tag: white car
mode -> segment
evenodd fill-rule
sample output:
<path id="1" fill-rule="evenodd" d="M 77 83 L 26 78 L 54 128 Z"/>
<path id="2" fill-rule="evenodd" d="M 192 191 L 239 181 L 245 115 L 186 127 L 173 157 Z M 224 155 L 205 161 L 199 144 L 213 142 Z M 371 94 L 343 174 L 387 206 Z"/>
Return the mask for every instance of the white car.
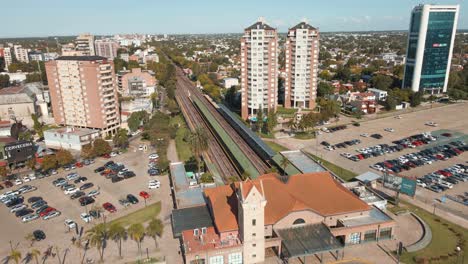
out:
<path id="1" fill-rule="evenodd" d="M 395 119 L 401 119 L 403 118 L 399 115 L 395 116 Z"/>
<path id="2" fill-rule="evenodd" d="M 359 135 L 362 137 L 369 137 L 369 134 L 368 133 L 364 133 Z"/>
<path id="3" fill-rule="evenodd" d="M 28 182 L 32 180 L 27 176 L 24 176 L 26 177 L 23 177 L 23 182 Z"/>
<path id="4" fill-rule="evenodd" d="M 428 121 L 430 122 L 426 122 L 425 125 L 435 127 L 439 126 L 438 125 L 438 124 L 432 121 Z"/>
<path id="5" fill-rule="evenodd" d="M 16 184 L 14 185 L 20 185 L 24 182 L 20 179 L 16 179 L 14 183 Z"/>
<path id="6" fill-rule="evenodd" d="M 79 190 L 75 187 L 73 187 L 66 189 L 64 192 L 64 194 L 68 195 L 71 194 L 75 193 Z"/>
<path id="7" fill-rule="evenodd" d="M 70 229 L 75 228 L 76 224 L 73 220 L 69 219 L 66 219 L 65 221 L 65 225 Z"/>
<path id="8" fill-rule="evenodd" d="M 100 194 L 99 190 L 92 190 L 94 191 L 90 191 L 87 196 L 90 197 L 94 197 Z"/>
<path id="9" fill-rule="evenodd" d="M 53 169 L 52 168 L 51 173 L 52 175 L 56 175 L 58 173 L 57 170 Z"/>
<path id="10" fill-rule="evenodd" d="M 333 146 L 329 146 L 325 147 L 326 150 L 331 151 L 335 149 Z"/>
<path id="11" fill-rule="evenodd" d="M 150 180 L 148 184 L 148 188 L 151 189 L 161 188 L 160 187 L 160 182 L 157 180 Z"/>
<path id="12" fill-rule="evenodd" d="M 24 223 L 29 222 L 35 220 L 39 218 L 39 214 L 31 214 L 27 215 L 23 217 L 22 218 L 22 222 Z"/>
<path id="13" fill-rule="evenodd" d="M 59 211 L 53 211 L 49 213 L 43 217 L 43 220 L 47 220 L 61 215 L 61 212 Z"/>
<path id="14" fill-rule="evenodd" d="M 93 219 L 94 218 L 90 215 L 86 213 L 82 213 L 81 212 L 80 217 L 84 222 L 88 223 L 92 221 Z"/>
<path id="15" fill-rule="evenodd" d="M 144 149 L 143 145 L 139 145 L 138 149 L 141 151 Z"/>
<path id="16" fill-rule="evenodd" d="M 394 132 L 395 130 L 392 128 L 385 128 L 384 131 L 390 132 Z"/>
<path id="17" fill-rule="evenodd" d="M 151 159 L 155 159 L 159 158 L 159 155 L 157 153 L 153 153 L 149 155 L 148 158 Z"/>
<path id="18" fill-rule="evenodd" d="M 33 173 L 32 173 L 28 175 L 28 178 L 31 180 L 35 180 L 36 178 L 35 174 Z"/>
<path id="19" fill-rule="evenodd" d="M 116 152 L 112 152 L 111 151 L 110 156 L 113 157 L 117 156 L 117 153 Z"/>
<path id="20" fill-rule="evenodd" d="M 79 176 L 77 173 L 70 173 L 66 176 L 67 180 L 74 180 L 80 177 Z"/>
<path id="21" fill-rule="evenodd" d="M 376 170 L 381 171 L 384 169 L 380 166 L 375 164 L 372 165 L 370 165 L 370 167 Z"/>

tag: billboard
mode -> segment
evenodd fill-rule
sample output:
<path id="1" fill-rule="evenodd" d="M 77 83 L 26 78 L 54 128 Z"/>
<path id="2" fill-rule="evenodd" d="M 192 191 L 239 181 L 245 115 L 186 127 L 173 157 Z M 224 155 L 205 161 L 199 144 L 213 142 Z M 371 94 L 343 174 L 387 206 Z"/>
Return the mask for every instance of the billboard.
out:
<path id="1" fill-rule="evenodd" d="M 383 182 L 383 186 L 390 189 L 401 192 L 402 193 L 410 196 L 414 196 L 415 195 L 416 187 L 416 180 L 391 174 L 385 173 L 384 172 Z"/>
<path id="2" fill-rule="evenodd" d="M 18 141 L 10 143 L 9 143 L 4 146 L 4 150 L 6 155 L 6 157 L 9 163 L 13 163 L 22 162 L 26 161 L 34 157 L 35 151 L 34 145 L 32 141 Z"/>

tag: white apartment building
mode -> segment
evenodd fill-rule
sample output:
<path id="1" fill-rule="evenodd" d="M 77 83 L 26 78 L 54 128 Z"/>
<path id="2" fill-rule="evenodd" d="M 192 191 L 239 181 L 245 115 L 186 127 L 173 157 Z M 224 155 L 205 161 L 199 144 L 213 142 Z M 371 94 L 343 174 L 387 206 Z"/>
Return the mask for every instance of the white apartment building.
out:
<path id="1" fill-rule="evenodd" d="M 317 77 L 318 65 L 319 43 L 319 30 L 304 22 L 302 22 L 297 25 L 289 29 L 286 41 L 285 52 L 285 70 L 286 74 L 285 83 L 285 108 L 302 108 L 311 109 L 315 108 L 315 102 L 317 94 Z"/>
<path id="2" fill-rule="evenodd" d="M 96 55 L 94 45 L 94 36 L 89 34 L 82 34 L 77 37 L 75 43 L 75 49 L 77 53 L 78 51 L 77 55 L 84 56 L 92 56 Z"/>
<path id="3" fill-rule="evenodd" d="M 277 30 L 265 23 L 264 19 L 259 19 L 256 23 L 244 30 L 244 34 L 241 39 L 241 91 L 242 99 L 241 114 L 243 119 L 255 117 L 257 113 L 260 109 L 275 111 L 277 107 L 278 77 L 278 39 Z"/>
<path id="4" fill-rule="evenodd" d="M 12 63 L 12 59 L 11 48 L 9 47 L 5 47 L 3 50 L 4 59 L 5 63 L 5 70 L 9 71 L 8 70 L 8 66 Z"/>
<path id="5" fill-rule="evenodd" d="M 18 61 L 22 62 L 29 63 L 28 51 L 30 50 L 24 48 L 20 45 L 14 45 L 13 47 L 15 56 Z"/>

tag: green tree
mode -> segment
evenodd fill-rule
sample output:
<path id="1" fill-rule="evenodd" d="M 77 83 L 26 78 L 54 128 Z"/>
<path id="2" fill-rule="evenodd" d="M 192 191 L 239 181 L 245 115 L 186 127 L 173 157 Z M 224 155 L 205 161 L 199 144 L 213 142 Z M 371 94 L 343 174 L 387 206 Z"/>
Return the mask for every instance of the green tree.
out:
<path id="1" fill-rule="evenodd" d="M 46 171 L 48 170 L 57 168 L 58 164 L 57 158 L 56 155 L 48 155 L 43 158 L 42 165 L 41 164 L 42 169 Z"/>
<path id="2" fill-rule="evenodd" d="M 70 164 L 75 160 L 69 150 L 61 149 L 57 151 L 56 156 L 57 161 L 60 166 L 64 166 L 65 165 Z"/>
<path id="3" fill-rule="evenodd" d="M 411 93 L 410 98 L 410 103 L 411 107 L 415 107 L 421 104 L 422 98 L 422 93 L 420 92 L 414 92 L 416 93 Z"/>
<path id="4" fill-rule="evenodd" d="M 109 228 L 109 238 L 113 240 L 118 245 L 119 251 L 119 257 L 122 258 L 122 241 L 127 239 L 127 233 L 126 229 L 119 223 L 118 222 L 111 224 Z"/>
<path id="5" fill-rule="evenodd" d="M 30 159 L 27 162 L 27 167 L 31 169 L 32 170 L 34 170 L 36 166 L 36 158 L 34 157 Z"/>
<path id="6" fill-rule="evenodd" d="M 397 103 L 396 99 L 392 96 L 388 96 L 385 102 L 385 109 L 388 111 L 395 110 Z"/>
<path id="7" fill-rule="evenodd" d="M 256 118 L 256 122 L 257 130 L 261 133 L 263 131 L 264 121 L 264 112 L 262 108 L 261 108 L 257 110 Z"/>
<path id="8" fill-rule="evenodd" d="M 404 72 L 404 65 L 395 65 L 393 68 L 393 72 L 392 72 L 394 76 L 395 76 L 399 79 L 402 80 Z"/>
<path id="9" fill-rule="evenodd" d="M 140 223 L 135 223 L 130 226 L 127 231 L 130 238 L 137 243 L 138 251 L 140 254 L 141 252 L 141 244 L 145 236 L 145 230 L 142 224 Z"/>
<path id="10" fill-rule="evenodd" d="M 101 224 L 98 224 L 92 228 L 86 231 L 86 238 L 89 239 L 89 242 L 91 246 L 96 247 L 100 256 L 100 261 L 103 262 L 104 260 L 104 253 L 108 232 L 106 225 L 103 223 L 99 223 Z"/>
<path id="11" fill-rule="evenodd" d="M 31 114 L 31 118 L 33 121 L 33 126 L 34 130 L 38 135 L 40 137 L 44 137 L 43 129 L 43 125 L 40 123 L 36 114 Z"/>
<path id="12" fill-rule="evenodd" d="M 280 164 L 282 168 L 283 172 L 283 176 L 287 175 L 286 174 L 286 171 L 287 167 L 290 163 L 288 159 L 287 158 L 283 156 L 280 162 L 282 164 Z"/>
<path id="13" fill-rule="evenodd" d="M 189 139 L 190 148 L 194 154 L 197 161 L 198 172 L 201 172 L 201 163 L 202 155 L 208 148 L 208 136 L 206 132 L 203 128 L 199 127 L 197 127 L 193 133 L 191 135 Z"/>
<path id="14" fill-rule="evenodd" d="M 138 62 L 133 60 L 132 60 L 130 61 L 129 61 L 127 66 L 128 68 L 128 70 L 130 70 L 134 68 L 140 68 L 140 66 Z"/>
<path id="15" fill-rule="evenodd" d="M 112 150 L 112 149 L 108 142 L 101 138 L 98 138 L 94 140 L 93 145 L 93 151 L 96 157 L 97 156 L 101 156 L 105 154 L 109 154 Z"/>
<path id="16" fill-rule="evenodd" d="M 2 88 L 10 86 L 10 81 L 9 83 L 10 78 L 9 75 L 4 74 L 0 74 L 0 88 Z"/>
<path id="17" fill-rule="evenodd" d="M 83 145 L 81 150 L 81 154 L 80 154 L 82 158 L 87 158 L 85 159 L 92 158 L 95 156 L 92 144 L 85 144 L 87 145 Z"/>
<path id="18" fill-rule="evenodd" d="M 128 131 L 125 129 L 119 128 L 116 134 L 114 135 L 113 142 L 115 146 L 123 148 L 127 148 L 129 143 L 128 138 Z"/>
<path id="19" fill-rule="evenodd" d="M 391 85 L 393 84 L 393 80 L 390 76 L 379 74 L 376 75 L 371 78 L 371 83 L 375 88 L 383 90 L 387 90 L 390 89 Z"/>
<path id="20" fill-rule="evenodd" d="M 158 244 L 157 240 L 162 237 L 164 226 L 161 220 L 156 218 L 151 220 L 146 229 L 146 234 L 154 239 L 156 249 L 157 247 L 158 249 Z"/>
<path id="21" fill-rule="evenodd" d="M 30 131 L 28 129 L 27 131 L 21 132 L 18 134 L 18 140 L 24 140 L 28 141 L 32 140 L 32 135 Z"/>
<path id="22" fill-rule="evenodd" d="M 334 87 L 326 82 L 319 82 L 318 84 L 317 91 L 317 95 L 320 97 L 324 97 L 333 93 L 334 89 Z"/>
<path id="23" fill-rule="evenodd" d="M 6 177 L 8 174 L 8 168 L 5 166 L 0 166 L 0 177 L 2 178 L 6 178 Z"/>
<path id="24" fill-rule="evenodd" d="M 269 110 L 271 111 L 268 111 L 266 123 L 266 131 L 268 134 L 272 133 L 274 129 L 278 123 L 277 119 L 277 115 L 275 111 L 273 110 Z"/>
<path id="25" fill-rule="evenodd" d="M 42 81 L 42 77 L 40 73 L 29 73 L 31 74 L 27 74 L 26 77 L 25 83 L 40 82 Z"/>
<path id="26" fill-rule="evenodd" d="M 148 122 L 149 118 L 149 116 L 147 112 L 143 110 L 142 111 L 134 112 L 132 113 L 127 121 L 130 131 L 134 132 L 135 131 L 141 126 L 139 125 L 143 125 Z"/>
<path id="27" fill-rule="evenodd" d="M 349 67 L 347 66 L 340 66 L 342 65 L 338 66 L 335 76 L 334 76 L 335 78 L 344 82 L 348 82 L 350 78 L 351 74 L 351 71 Z"/>
<path id="28" fill-rule="evenodd" d="M 123 70 L 124 68 L 128 68 L 128 63 L 122 59 L 118 58 L 114 58 L 114 69 L 117 74 L 118 72 Z"/>
<path id="29" fill-rule="evenodd" d="M 329 70 L 324 70 L 320 72 L 318 76 L 320 78 L 324 80 L 328 81 L 332 79 L 332 77 Z"/>
<path id="30" fill-rule="evenodd" d="M 151 93 L 150 98 L 153 106 L 153 110 L 154 109 L 158 107 L 158 93 L 156 92 L 152 92 L 154 93 Z"/>
<path id="31" fill-rule="evenodd" d="M 214 181 L 213 176 L 210 172 L 206 172 L 200 177 L 200 181 L 203 183 L 213 183 Z"/>

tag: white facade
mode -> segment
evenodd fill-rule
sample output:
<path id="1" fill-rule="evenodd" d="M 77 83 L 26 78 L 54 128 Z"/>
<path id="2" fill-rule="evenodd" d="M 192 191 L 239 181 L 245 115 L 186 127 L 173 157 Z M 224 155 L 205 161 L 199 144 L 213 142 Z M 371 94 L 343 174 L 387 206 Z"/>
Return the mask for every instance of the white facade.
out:
<path id="1" fill-rule="evenodd" d="M 116 57 L 117 57 L 117 51 L 119 47 L 119 45 L 117 42 L 109 40 L 96 40 L 95 43 L 95 49 L 96 55 L 100 56 L 105 57 L 112 60 Z"/>
<path id="2" fill-rule="evenodd" d="M 247 118 L 250 116 L 256 116 L 257 111 L 261 109 L 276 110 L 277 106 L 278 79 L 278 38 L 276 29 L 269 26 L 260 19 L 257 23 L 246 29 L 241 40 L 241 76 L 242 112 L 242 117 Z"/>
<path id="3" fill-rule="evenodd" d="M 239 80 L 236 78 L 225 78 L 224 77 L 223 82 L 224 87 L 228 89 L 232 87 L 232 86 L 236 86 L 239 85 Z"/>
<path id="4" fill-rule="evenodd" d="M 386 91 L 374 88 L 368 88 L 368 92 L 370 92 L 374 94 L 377 101 L 385 101 L 388 95 L 388 92 Z"/>
<path id="5" fill-rule="evenodd" d="M 7 47 L 3 49 L 4 55 L 5 66 L 5 70 L 9 71 L 8 70 L 8 66 L 12 63 L 12 58 L 11 49 L 8 47 Z"/>
<path id="6" fill-rule="evenodd" d="M 24 48 L 20 45 L 14 45 L 13 47 L 15 56 L 18 61 L 22 62 L 29 63 L 28 51 L 29 50 Z"/>
<path id="7" fill-rule="evenodd" d="M 99 137 L 99 131 L 90 129 L 82 128 L 78 128 L 68 127 L 66 128 L 53 129 L 44 131 L 44 138 L 45 144 L 47 148 L 56 149 L 64 149 L 68 150 L 81 151 L 82 147 L 83 146 L 91 143 L 94 139 Z"/>
<path id="8" fill-rule="evenodd" d="M 285 81 L 285 108 L 304 108 L 311 109 L 315 108 L 315 104 L 317 85 L 318 57 L 319 49 L 319 34 L 317 29 L 304 22 L 302 22 L 289 30 L 286 42 L 285 57 L 286 76 Z"/>

